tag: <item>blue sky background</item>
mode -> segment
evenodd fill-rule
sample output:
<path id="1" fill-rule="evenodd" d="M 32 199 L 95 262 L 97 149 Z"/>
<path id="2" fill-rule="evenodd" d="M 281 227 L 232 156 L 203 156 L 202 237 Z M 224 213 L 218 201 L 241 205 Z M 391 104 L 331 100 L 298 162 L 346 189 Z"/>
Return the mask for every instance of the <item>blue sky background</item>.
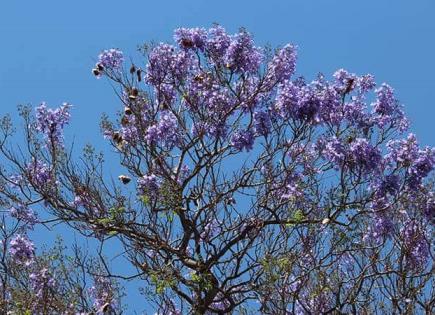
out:
<path id="1" fill-rule="evenodd" d="M 100 50 L 116 46 L 137 61 L 140 56 L 136 51 L 136 46 L 149 40 L 162 41 L 172 40 L 172 29 L 182 26 L 197 26 L 208 27 L 216 21 L 232 32 L 243 26 L 253 33 L 257 44 L 283 45 L 289 41 L 299 46 L 299 59 L 297 72 L 311 80 L 319 71 L 329 76 L 340 67 L 359 74 L 373 73 L 379 83 L 386 81 L 394 87 L 412 123 L 412 131 L 416 133 L 422 144 L 435 146 L 435 122 L 435 0 L 370 0 L 360 1 L 338 0 L 326 0 L 210 1 L 203 0 L 159 1 L 132 0 L 128 1 L 100 0 L 55 1 L 51 0 L 29 1 L 0 1 L 0 115 L 15 111 L 16 105 L 31 103 L 35 105 L 43 101 L 54 107 L 65 101 L 75 104 L 72 123 L 67 132 L 75 137 L 78 144 L 92 142 L 103 148 L 102 139 L 97 122 L 102 112 L 113 113 L 120 108 L 109 84 L 104 80 L 96 80 L 90 73 Z M 41 240 L 47 235 L 38 235 Z"/>

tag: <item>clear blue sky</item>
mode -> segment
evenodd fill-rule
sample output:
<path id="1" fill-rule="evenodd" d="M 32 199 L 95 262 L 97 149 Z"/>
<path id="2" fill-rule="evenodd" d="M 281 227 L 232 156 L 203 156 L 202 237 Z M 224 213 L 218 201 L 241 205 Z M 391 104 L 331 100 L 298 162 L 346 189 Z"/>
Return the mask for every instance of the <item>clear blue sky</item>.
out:
<path id="1" fill-rule="evenodd" d="M 17 104 L 31 103 L 35 105 L 46 100 L 50 106 L 56 106 L 64 101 L 75 104 L 73 120 L 68 132 L 76 135 L 78 142 L 87 141 L 97 143 L 102 141 L 97 122 L 102 112 L 112 113 L 120 107 L 106 80 L 96 80 L 90 73 L 100 49 L 117 47 L 136 60 L 140 56 L 135 52 L 137 45 L 150 40 L 165 41 L 172 39 L 172 29 L 181 26 L 209 26 L 216 21 L 232 32 L 243 26 L 253 33 L 258 44 L 281 45 L 291 41 L 299 46 L 298 73 L 311 79 L 318 71 L 330 76 L 339 67 L 360 74 L 373 73 L 378 82 L 386 81 L 394 87 L 412 122 L 412 131 L 416 132 L 422 144 L 435 146 L 435 0 L 367 0 L 363 1 L 335 0 L 250 0 L 223 0 L 213 1 L 199 0 L 159 1 L 133 0 L 129 1 L 97 0 L 78 0 L 74 1 L 46 0 L 35 1 L 3 0 L 0 5 L 0 115 L 14 111 Z"/>

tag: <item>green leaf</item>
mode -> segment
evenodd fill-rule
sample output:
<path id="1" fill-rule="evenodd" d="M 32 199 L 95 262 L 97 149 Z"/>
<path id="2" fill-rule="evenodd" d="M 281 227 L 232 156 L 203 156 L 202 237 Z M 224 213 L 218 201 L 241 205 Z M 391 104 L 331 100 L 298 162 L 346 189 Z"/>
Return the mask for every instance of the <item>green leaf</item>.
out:
<path id="1" fill-rule="evenodd" d="M 296 222 L 300 222 L 304 220 L 305 216 L 302 210 L 298 209 L 300 210 L 295 211 L 294 216 L 293 214 L 293 218 Z"/>

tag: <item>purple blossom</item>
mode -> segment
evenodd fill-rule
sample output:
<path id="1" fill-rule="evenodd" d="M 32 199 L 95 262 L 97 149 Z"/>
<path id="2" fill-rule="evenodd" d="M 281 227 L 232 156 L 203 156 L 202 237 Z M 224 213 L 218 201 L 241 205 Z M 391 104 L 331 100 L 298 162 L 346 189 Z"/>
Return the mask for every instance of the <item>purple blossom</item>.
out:
<path id="1" fill-rule="evenodd" d="M 368 74 L 358 78 L 357 82 L 359 89 L 360 94 L 364 94 L 372 90 L 376 87 L 376 82 L 375 84 L 374 76 L 370 74 Z"/>
<path id="2" fill-rule="evenodd" d="M 375 90 L 377 97 L 376 101 L 372 105 L 375 116 L 375 120 L 378 126 L 382 128 L 389 124 L 397 125 L 401 131 L 405 131 L 408 127 L 409 123 L 404 114 L 397 99 L 395 98 L 393 89 L 388 85 L 384 83 L 381 87 Z"/>
<path id="3" fill-rule="evenodd" d="M 51 171 L 48 165 L 40 161 L 35 159 L 33 162 L 28 164 L 27 167 L 26 171 L 29 178 L 29 180 L 32 184 L 40 189 L 46 189 L 52 181 Z"/>
<path id="4" fill-rule="evenodd" d="M 226 67 L 231 69 L 237 73 L 255 73 L 259 68 L 260 64 L 263 60 L 263 56 L 262 52 L 260 48 L 254 46 L 253 40 L 250 34 L 247 31 L 243 30 L 241 32 L 231 37 L 231 41 L 225 55 L 224 60 Z"/>
<path id="5" fill-rule="evenodd" d="M 417 188 L 421 184 L 422 180 L 428 176 L 430 172 L 434 169 L 435 163 L 435 149 L 426 147 L 424 150 L 419 150 L 418 156 L 414 161 L 412 165 L 408 170 L 409 177 L 408 181 L 410 188 Z"/>
<path id="6" fill-rule="evenodd" d="M 161 43 L 151 51 L 148 57 L 147 71 L 146 76 L 147 82 L 157 87 L 166 81 L 173 80 L 177 82 L 182 81 L 187 75 L 192 66 L 192 61 L 191 56 L 188 52 L 176 50 L 175 46 Z"/>
<path id="7" fill-rule="evenodd" d="M 418 144 L 415 134 L 410 133 L 406 139 L 388 141 L 387 146 L 389 152 L 386 157 L 386 160 L 391 164 L 396 164 L 400 166 L 408 167 L 413 164 L 414 160 L 418 158 L 419 150 Z"/>
<path id="8" fill-rule="evenodd" d="M 379 243 L 383 241 L 383 239 L 389 237 L 394 227 L 394 225 L 391 219 L 388 215 L 383 214 L 379 213 L 377 214 L 376 214 L 374 219 L 372 225 L 369 226 L 368 231 L 364 238 L 366 240 L 370 240 Z"/>
<path id="9" fill-rule="evenodd" d="M 340 140 L 335 137 L 326 140 L 324 139 L 322 140 L 320 145 L 324 147 L 323 148 L 322 152 L 324 156 L 338 167 L 341 166 L 345 158 L 346 154 L 345 147 Z"/>
<path id="10" fill-rule="evenodd" d="M 400 177 L 395 174 L 391 174 L 386 176 L 381 180 L 380 181 L 377 177 L 375 180 L 375 184 L 373 186 L 377 196 L 382 198 L 388 195 L 395 196 L 398 191 L 399 191 L 400 185 Z"/>
<path id="11" fill-rule="evenodd" d="M 379 150 L 371 145 L 365 138 L 357 138 L 352 142 L 350 146 L 351 162 L 352 166 L 360 167 L 362 169 L 368 172 L 371 172 L 375 170 L 379 170 L 381 166 L 382 161 L 382 157 Z"/>
<path id="12" fill-rule="evenodd" d="M 224 28 L 218 25 L 216 25 L 208 30 L 208 36 L 206 44 L 206 49 L 210 57 L 212 62 L 216 65 L 220 65 L 224 62 L 223 59 L 227 50 L 230 45 L 231 41 L 231 37 L 227 34 Z"/>
<path id="13" fill-rule="evenodd" d="M 403 240 L 403 244 L 406 260 L 407 265 L 412 269 L 419 269 L 424 268 L 427 262 L 429 255 L 430 251 L 428 242 L 423 229 L 415 220 L 411 220 L 405 223 L 403 228 L 401 231 L 401 235 Z"/>
<path id="14" fill-rule="evenodd" d="M 11 207 L 9 211 L 11 216 L 26 223 L 31 229 L 38 221 L 38 219 L 36 214 L 34 211 L 23 204 L 20 204 L 15 207 Z"/>
<path id="15" fill-rule="evenodd" d="M 419 187 L 424 178 L 426 178 L 434 168 L 435 164 L 435 149 L 427 147 L 424 149 L 419 149 L 417 140 L 414 134 L 409 134 L 406 140 L 397 140 L 388 142 L 387 147 L 389 151 L 385 158 L 391 166 L 395 165 L 407 168 L 407 184 L 411 189 L 415 189 Z"/>
<path id="16" fill-rule="evenodd" d="M 48 298 L 51 296 L 50 290 L 55 289 L 56 281 L 47 268 L 42 268 L 42 269 L 34 271 L 29 276 L 31 286 L 36 295 L 39 299 Z"/>
<path id="17" fill-rule="evenodd" d="M 248 151 L 252 150 L 254 142 L 254 134 L 249 130 L 237 130 L 233 135 L 230 142 L 233 147 L 240 151 L 244 150 Z"/>
<path id="18" fill-rule="evenodd" d="M 149 144 L 156 143 L 160 142 L 170 148 L 179 143 L 180 138 L 180 134 L 178 125 L 178 121 L 176 117 L 172 112 L 168 111 L 162 111 L 160 114 L 160 119 L 157 124 L 152 125 L 148 128 L 147 133 L 145 137 Z"/>
<path id="19" fill-rule="evenodd" d="M 210 307 L 213 311 L 213 312 L 208 311 L 204 314 L 208 315 L 215 314 L 217 310 L 218 311 L 224 311 L 231 306 L 231 302 L 220 293 L 218 293 L 211 304 Z"/>
<path id="20" fill-rule="evenodd" d="M 174 38 L 180 47 L 187 50 L 190 49 L 195 49 L 203 50 L 207 39 L 207 31 L 202 28 L 179 28 L 174 31 Z"/>
<path id="21" fill-rule="evenodd" d="M 319 115 L 321 110 L 322 100 L 319 96 L 318 92 L 312 87 L 305 85 L 300 85 L 290 81 L 287 81 L 280 85 L 277 94 L 275 106 L 282 118 L 290 117 L 294 119 L 306 121 L 313 123 L 319 123 L 320 119 Z"/>
<path id="22" fill-rule="evenodd" d="M 17 234 L 10 242 L 9 252 L 13 260 L 15 263 L 28 266 L 32 264 L 34 260 L 34 252 L 35 248 L 33 243 L 25 235 Z"/>
<path id="23" fill-rule="evenodd" d="M 94 284 L 89 290 L 94 299 L 94 304 L 93 302 L 94 307 L 98 314 L 104 315 L 103 309 L 104 306 L 109 305 L 108 309 L 115 310 L 116 308 L 116 300 L 114 288 L 112 283 L 108 277 L 96 276 L 94 279 Z"/>
<path id="24" fill-rule="evenodd" d="M 393 219 L 389 211 L 389 205 L 386 198 L 379 198 L 375 199 L 372 205 L 373 215 L 371 222 L 368 227 L 367 232 L 364 236 L 364 241 L 372 241 L 376 243 L 380 243 L 386 238 L 390 237 L 394 229 L 394 224 Z"/>
<path id="25" fill-rule="evenodd" d="M 160 187 L 160 183 L 158 178 L 157 176 L 153 174 L 148 174 L 150 175 L 145 175 L 137 180 L 138 188 L 138 189 L 141 194 L 145 194 L 149 196 L 153 196 L 155 197 L 158 193 Z"/>
<path id="26" fill-rule="evenodd" d="M 289 79 L 295 71 L 297 54 L 295 46 L 291 45 L 292 44 L 288 44 L 278 51 L 271 61 L 268 66 L 268 79 L 275 81 L 280 81 Z"/>
<path id="27" fill-rule="evenodd" d="M 424 205 L 423 210 L 424 214 L 429 221 L 433 223 L 435 223 L 435 199 L 434 192 L 430 192 L 428 195 L 428 197 Z"/>
<path id="28" fill-rule="evenodd" d="M 55 145 L 59 144 L 62 145 L 63 138 L 62 133 L 64 126 L 68 124 L 70 119 L 70 111 L 71 105 L 67 103 L 64 104 L 58 108 L 54 109 L 47 108 L 46 104 L 44 102 L 36 108 L 36 129 L 44 134 L 50 145 Z"/>
<path id="29" fill-rule="evenodd" d="M 115 49 L 111 49 L 105 50 L 100 53 L 98 57 L 98 62 L 97 64 L 101 65 L 104 69 L 105 70 L 111 70 L 115 71 L 119 70 L 122 66 L 124 59 L 123 53 L 119 49 Z"/>
<path id="30" fill-rule="evenodd" d="M 301 174 L 293 173 L 291 173 L 287 175 L 286 179 L 286 183 L 284 191 L 282 191 L 282 195 L 281 198 L 286 199 L 290 199 L 295 200 L 304 196 L 303 190 L 301 186 L 302 178 Z"/>
<path id="31" fill-rule="evenodd" d="M 270 133 L 271 125 L 271 121 L 270 117 L 268 113 L 264 111 L 256 111 L 258 112 L 254 112 L 254 127 L 256 135 L 261 135 L 265 136 Z"/>

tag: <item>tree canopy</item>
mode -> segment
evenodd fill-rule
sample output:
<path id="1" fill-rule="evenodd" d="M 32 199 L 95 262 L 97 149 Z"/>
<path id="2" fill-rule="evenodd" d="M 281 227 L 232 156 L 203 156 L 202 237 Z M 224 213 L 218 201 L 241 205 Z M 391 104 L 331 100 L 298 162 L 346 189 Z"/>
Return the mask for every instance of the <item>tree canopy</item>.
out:
<path id="1" fill-rule="evenodd" d="M 34 109 L 25 106 L 18 108 L 24 123 L 24 141 L 20 146 L 10 116 L 1 120 L 0 149 L 2 164 L 0 171 L 0 201 L 3 209 L 0 256 L 0 306 L 7 312 L 15 314 L 114 314 L 129 313 L 122 301 L 124 280 L 135 281 L 142 290 L 143 298 L 135 307 L 143 305 L 147 314 L 315 314 L 433 313 L 435 305 L 433 225 L 435 221 L 435 199 L 432 174 L 435 163 L 435 149 L 420 147 L 392 87 L 384 83 L 378 85 L 372 75 L 357 75 L 340 68 L 331 77 L 320 74 L 312 81 L 296 75 L 297 48 L 291 43 L 276 49 L 256 46 L 250 33 L 245 28 L 230 36 L 220 24 L 208 28 L 181 28 L 174 30 L 174 44 L 154 43 L 141 46 L 139 62 L 128 62 L 120 49 L 102 50 L 92 74 L 110 81 L 121 108 L 114 118 L 106 114 L 101 121 L 102 134 L 118 157 L 122 172 L 112 179 L 105 169 L 104 158 L 89 144 L 78 158 L 62 134 L 70 119 L 71 105 L 64 104 L 54 110 L 43 103 Z M 111 267 L 103 251 L 91 256 L 82 248 L 67 249 L 61 244 L 45 252 L 37 251 L 28 234 L 37 225 L 48 225 L 60 222 L 101 243 L 116 239 L 123 250 L 123 257 L 137 273 L 130 275 Z"/>

